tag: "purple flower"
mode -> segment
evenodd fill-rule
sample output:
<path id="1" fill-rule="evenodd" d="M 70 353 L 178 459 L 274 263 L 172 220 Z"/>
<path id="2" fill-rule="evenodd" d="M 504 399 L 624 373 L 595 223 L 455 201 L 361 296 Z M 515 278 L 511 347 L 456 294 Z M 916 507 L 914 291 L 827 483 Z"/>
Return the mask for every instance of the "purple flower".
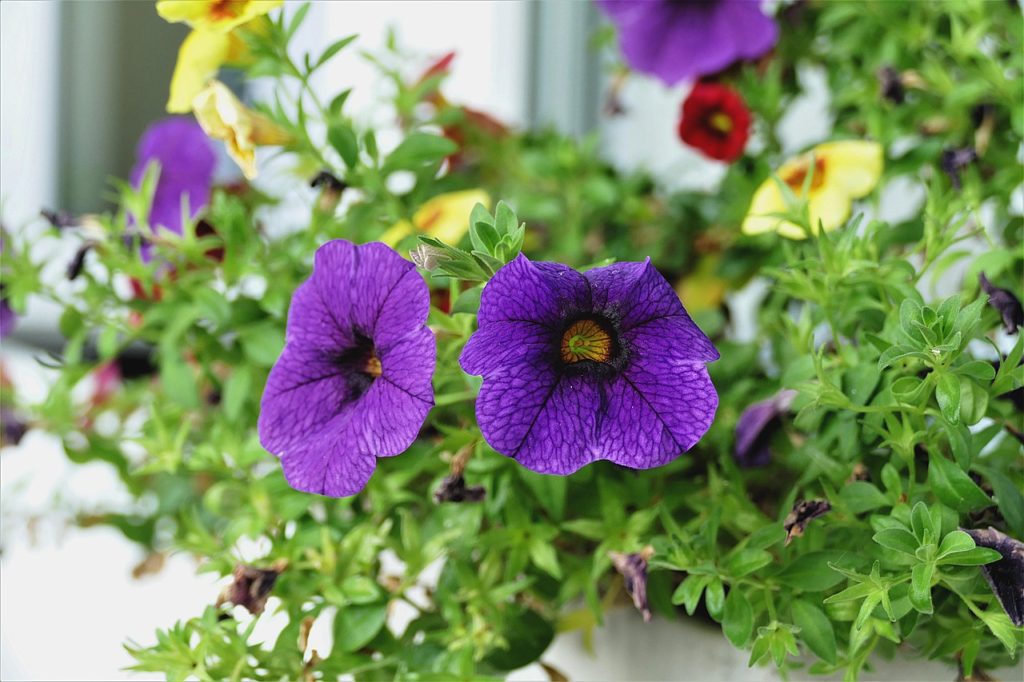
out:
<path id="1" fill-rule="evenodd" d="M 136 163 L 131 172 L 130 179 L 133 186 L 139 188 L 149 164 L 154 161 L 159 162 L 160 170 L 149 215 L 149 224 L 153 229 L 162 228 L 181 235 L 183 231 L 181 208 L 183 197 L 187 196 L 190 220 L 208 204 L 216 161 L 214 149 L 202 128 L 189 117 L 170 117 L 151 124 L 140 139 L 136 152 Z M 147 262 L 150 257 L 150 245 L 144 244 L 141 255 Z"/>
<path id="2" fill-rule="evenodd" d="M 433 403 L 432 380 L 436 354 L 434 335 L 425 323 L 429 309 L 429 289 L 413 265 L 381 242 L 358 246 L 344 240 L 334 240 L 317 249 L 312 276 L 295 291 L 289 312 L 284 350 L 270 373 L 262 399 L 258 425 L 262 446 L 281 457 L 286 480 L 296 489 L 336 497 L 352 495 L 362 490 L 376 467 L 376 457 L 398 455 L 411 445 Z"/>
<path id="3" fill-rule="evenodd" d="M 656 76 L 668 86 L 721 71 L 737 60 L 758 58 L 774 46 L 778 33 L 775 23 L 761 11 L 760 3 L 755 0 L 596 0 L 599 6 L 618 28 L 620 46 L 626 60 L 633 69 Z"/>
<path id="4" fill-rule="evenodd" d="M 783 389 L 768 399 L 751 404 L 741 414 L 736 426 L 735 459 L 742 467 L 758 467 L 767 465 L 771 461 L 770 441 L 781 416 L 787 411 L 797 395 L 796 391 Z"/>
<path id="5" fill-rule="evenodd" d="M 719 401 L 704 364 L 720 357 L 714 346 L 689 317 L 671 286 L 648 261 L 614 264 L 581 274 L 559 263 L 533 262 L 521 255 L 496 273 L 483 290 L 478 320 L 479 326 L 466 345 L 459 361 L 466 372 L 485 376 L 475 409 L 482 434 L 494 449 L 515 459 L 528 468 L 541 473 L 568 474 L 595 460 L 606 459 L 630 468 L 642 469 L 664 465 L 694 445 L 710 426 Z"/>

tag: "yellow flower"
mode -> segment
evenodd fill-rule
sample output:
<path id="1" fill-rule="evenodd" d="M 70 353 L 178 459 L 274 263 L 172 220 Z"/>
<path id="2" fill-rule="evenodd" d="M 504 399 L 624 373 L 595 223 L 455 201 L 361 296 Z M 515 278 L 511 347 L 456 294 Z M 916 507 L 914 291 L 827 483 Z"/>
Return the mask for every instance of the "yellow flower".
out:
<path id="1" fill-rule="evenodd" d="M 417 230 L 451 245 L 456 245 L 467 232 L 469 228 L 469 216 L 474 206 L 479 203 L 490 209 L 491 199 L 484 190 L 472 189 L 438 195 L 424 203 L 414 215 L 411 223 L 405 220 L 400 221 L 387 230 L 379 240 L 393 247 L 403 239 Z"/>
<path id="2" fill-rule="evenodd" d="M 224 64 L 240 65 L 249 59 L 247 47 L 234 29 L 241 27 L 253 31 L 266 30 L 266 13 L 282 4 L 282 0 L 159 0 L 156 11 L 168 22 L 187 22 L 194 29 L 181 44 L 171 84 L 167 110 L 173 113 L 185 113 L 189 111 L 193 99 Z"/>
<path id="3" fill-rule="evenodd" d="M 213 80 L 193 99 L 192 107 L 197 121 L 210 138 L 224 140 L 229 155 L 235 160 L 247 178 L 251 179 L 256 176 L 255 150 L 257 146 L 285 144 L 291 140 L 291 135 L 263 114 L 246 108 L 223 83 Z"/>
<path id="4" fill-rule="evenodd" d="M 185 22 L 195 29 L 216 31 L 225 33 L 282 5 L 283 0 L 159 0 L 156 4 L 157 13 L 167 21 L 172 23 Z"/>
<path id="5" fill-rule="evenodd" d="M 852 200 L 867 195 L 878 184 L 883 168 L 883 148 L 878 143 L 863 141 L 836 141 L 818 145 L 808 153 L 787 161 L 779 169 L 776 175 L 799 198 L 806 198 L 812 232 L 816 234 L 820 225 L 826 232 L 839 227 L 850 215 Z M 774 178 L 768 178 L 756 191 L 742 227 L 744 234 L 757 234 L 772 231 L 791 239 L 803 239 L 808 237 L 800 226 L 774 215 L 788 210 L 783 194 Z M 808 174 L 812 174 L 808 191 L 804 194 L 804 187 Z"/>
<path id="6" fill-rule="evenodd" d="M 722 258 L 720 254 L 710 254 L 702 257 L 694 271 L 678 281 L 675 288 L 676 292 L 686 309 L 691 315 L 700 312 L 719 308 L 726 294 L 728 282 L 716 274 Z"/>

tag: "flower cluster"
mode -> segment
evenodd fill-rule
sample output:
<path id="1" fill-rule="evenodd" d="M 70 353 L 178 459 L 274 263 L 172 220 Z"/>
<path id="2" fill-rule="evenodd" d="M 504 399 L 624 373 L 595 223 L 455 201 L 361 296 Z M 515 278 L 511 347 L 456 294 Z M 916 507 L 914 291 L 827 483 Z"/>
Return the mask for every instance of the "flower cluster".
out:
<path id="1" fill-rule="evenodd" d="M 600 458 L 637 470 L 664 465 L 692 447 L 711 426 L 718 399 L 704 364 L 719 358 L 713 345 L 688 316 L 668 282 L 648 262 L 611 265 L 582 274 L 557 263 L 533 263 L 522 255 L 498 271 L 483 290 L 478 329 L 467 342 L 460 361 L 467 373 L 485 375 L 476 410 L 482 434 L 493 448 L 537 472 L 566 475 Z M 300 490 L 333 496 L 353 495 L 367 484 L 377 457 L 398 455 L 414 441 L 434 400 L 430 382 L 434 364 L 434 335 L 425 325 L 430 293 L 413 266 L 381 243 L 358 246 L 338 239 L 318 249 L 312 277 L 295 293 L 290 309 L 285 349 L 269 376 L 262 403 L 258 430 L 264 447 L 280 456 L 288 483 Z"/>

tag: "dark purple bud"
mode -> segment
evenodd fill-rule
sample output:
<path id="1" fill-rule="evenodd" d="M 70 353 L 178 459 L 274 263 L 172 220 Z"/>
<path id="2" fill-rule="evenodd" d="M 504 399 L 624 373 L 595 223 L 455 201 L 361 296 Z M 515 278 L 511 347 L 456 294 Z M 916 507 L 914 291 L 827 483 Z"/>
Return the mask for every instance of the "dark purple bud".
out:
<path id="1" fill-rule="evenodd" d="M 982 271 L 979 275 L 979 282 L 982 289 L 989 296 L 989 304 L 1000 313 L 1006 331 L 1011 334 L 1015 333 L 1024 322 L 1024 309 L 1019 299 L 1008 290 L 994 286 Z"/>
<path id="2" fill-rule="evenodd" d="M 0 407 L 0 445 L 5 446 L 9 445 L 14 446 L 18 445 L 28 429 L 28 425 L 15 411 L 8 407 Z"/>
<path id="3" fill-rule="evenodd" d="M 480 502 L 485 498 L 486 492 L 483 486 L 467 486 L 462 474 L 453 474 L 446 477 L 434 493 L 434 498 L 437 503 L 452 502 Z"/>
<path id="4" fill-rule="evenodd" d="M 627 592 L 631 597 L 635 606 L 642 614 L 644 622 L 649 622 L 652 616 L 647 595 L 647 572 L 648 562 L 655 552 L 649 544 L 637 553 L 608 552 L 614 567 L 623 577 Z"/>
<path id="5" fill-rule="evenodd" d="M 327 213 L 333 213 L 339 203 L 342 193 L 348 186 L 345 182 L 339 179 L 328 171 L 322 169 L 310 182 L 310 186 L 314 188 L 319 188 L 321 192 L 318 202 L 318 207 L 320 211 Z"/>
<path id="6" fill-rule="evenodd" d="M 784 544 L 789 545 L 794 537 L 802 536 L 808 524 L 814 519 L 823 515 L 831 510 L 831 506 L 826 500 L 800 500 L 794 506 L 784 521 L 784 530 L 788 533 Z"/>
<path id="7" fill-rule="evenodd" d="M 57 211 L 46 209 L 40 211 L 41 216 L 47 220 L 53 228 L 62 229 L 76 226 L 80 223 L 79 219 L 71 213 L 61 210 Z"/>
<path id="8" fill-rule="evenodd" d="M 69 264 L 66 271 L 67 279 L 73 281 L 80 275 L 83 270 L 86 256 L 91 249 L 95 246 L 95 242 L 84 242 L 76 252 L 72 260 Z"/>
<path id="9" fill-rule="evenodd" d="M 954 189 L 958 190 L 962 189 L 961 171 L 977 159 L 977 152 L 972 146 L 958 149 L 948 148 L 943 151 L 940 160 L 940 167 L 948 176 Z"/>
<path id="10" fill-rule="evenodd" d="M 3 286 L 0 284 L 0 338 L 5 338 L 12 333 L 17 321 L 17 316 L 11 307 L 9 302 L 3 293 Z"/>
<path id="11" fill-rule="evenodd" d="M 769 447 L 772 437 L 780 423 L 780 418 L 789 408 L 797 395 L 796 391 L 788 389 L 780 391 L 770 398 L 749 405 L 740 416 L 736 426 L 736 437 L 734 453 L 736 460 L 741 467 L 748 468 L 765 466 L 771 461 L 771 454 Z"/>
<path id="12" fill-rule="evenodd" d="M 988 529 L 965 530 L 974 540 L 977 546 L 993 549 L 1000 553 L 1002 559 L 979 567 L 996 597 L 1014 625 L 1024 627 L 1024 543 L 1008 536 L 990 526 Z"/>
<path id="13" fill-rule="evenodd" d="M 286 568 L 288 564 L 287 560 L 282 559 L 277 561 L 268 569 L 264 569 L 238 564 L 234 571 L 232 584 L 227 587 L 218 599 L 217 606 L 228 603 L 244 607 L 253 615 L 258 615 L 263 612 L 266 602 L 277 579 Z"/>
<path id="14" fill-rule="evenodd" d="M 902 104 L 905 100 L 905 90 L 902 82 L 900 73 L 890 64 L 879 69 L 876 74 L 879 82 L 880 90 L 880 94 L 883 99 L 896 104 Z"/>

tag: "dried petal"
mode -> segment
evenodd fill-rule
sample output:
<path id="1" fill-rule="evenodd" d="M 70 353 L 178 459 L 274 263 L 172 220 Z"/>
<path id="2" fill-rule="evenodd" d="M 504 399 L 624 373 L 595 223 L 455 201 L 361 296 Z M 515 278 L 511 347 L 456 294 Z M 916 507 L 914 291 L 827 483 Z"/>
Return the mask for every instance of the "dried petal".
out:
<path id="1" fill-rule="evenodd" d="M 486 492 L 484 486 L 467 486 L 464 477 L 460 474 L 454 474 L 445 478 L 434 493 L 434 498 L 437 503 L 450 502 L 480 502 L 485 498 Z"/>
<path id="2" fill-rule="evenodd" d="M 976 545 L 996 550 L 1003 558 L 992 563 L 980 566 L 981 571 L 996 597 L 1014 625 L 1024 627 L 1024 543 L 1008 536 L 993 527 L 986 529 L 965 530 L 974 540 Z"/>
<path id="3" fill-rule="evenodd" d="M 989 281 L 982 271 L 979 276 L 980 287 L 989 296 L 989 304 L 1000 313 L 1006 331 L 1010 334 L 1015 333 L 1024 323 L 1024 309 L 1019 299 L 1009 290 L 996 287 Z"/>
<path id="4" fill-rule="evenodd" d="M 785 544 L 789 545 L 794 537 L 802 536 L 807 526 L 812 520 L 821 516 L 831 510 L 831 505 L 825 500 L 800 500 L 794 506 L 784 521 L 783 527 L 787 534 Z"/>
<path id="5" fill-rule="evenodd" d="M 890 102 L 897 104 L 902 104 L 905 100 L 905 91 L 899 71 L 889 64 L 879 69 L 876 74 L 879 82 L 880 92 L 882 98 Z"/>
<path id="6" fill-rule="evenodd" d="M 252 615 L 258 615 L 263 612 L 266 602 L 277 579 L 286 568 L 288 564 L 287 560 L 277 560 L 269 569 L 262 569 L 241 564 L 237 565 L 233 574 L 233 582 L 222 593 L 218 599 L 217 604 L 229 603 L 246 608 Z"/>
<path id="7" fill-rule="evenodd" d="M 647 595 L 647 572 L 648 562 L 654 553 L 653 547 L 648 545 L 638 553 L 608 552 L 614 567 L 623 577 L 627 592 L 633 600 L 634 604 L 643 616 L 644 622 L 649 622 L 652 616 Z"/>

